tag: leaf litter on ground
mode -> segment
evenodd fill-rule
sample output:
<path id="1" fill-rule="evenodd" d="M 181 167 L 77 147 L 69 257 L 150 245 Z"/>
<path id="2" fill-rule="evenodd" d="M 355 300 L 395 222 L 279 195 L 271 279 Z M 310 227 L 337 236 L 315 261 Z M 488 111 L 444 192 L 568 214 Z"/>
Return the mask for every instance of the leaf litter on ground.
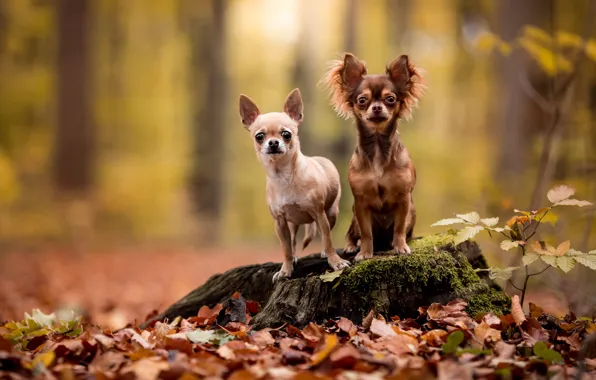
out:
<path id="1" fill-rule="evenodd" d="M 524 315 L 517 298 L 513 300 L 514 315 L 497 316 L 489 313 L 473 318 L 465 312 L 467 302 L 458 299 L 445 304 L 434 303 L 420 308 L 418 318 L 403 318 L 396 316 L 388 319 L 373 310 L 359 324 L 345 317 L 309 324 L 301 329 L 291 325 L 278 329 L 253 330 L 248 322 L 261 308 L 253 301 L 247 301 L 237 292 L 226 304 L 202 307 L 194 317 L 152 323 L 144 331 L 133 326 L 114 331 L 81 321 L 78 317 L 65 321 L 35 309 L 22 320 L 4 323 L 0 329 L 0 377 L 19 379 L 40 376 L 47 378 L 76 378 L 197 379 L 201 378 L 246 379 L 323 379 L 476 378 L 481 379 L 531 377 L 549 373 L 566 378 L 583 374 L 585 378 L 595 378 L 596 372 L 595 347 L 586 350 L 586 344 L 596 332 L 595 320 L 575 317 L 571 312 L 562 319 L 546 314 L 537 306 L 531 303 L 528 315 Z"/>

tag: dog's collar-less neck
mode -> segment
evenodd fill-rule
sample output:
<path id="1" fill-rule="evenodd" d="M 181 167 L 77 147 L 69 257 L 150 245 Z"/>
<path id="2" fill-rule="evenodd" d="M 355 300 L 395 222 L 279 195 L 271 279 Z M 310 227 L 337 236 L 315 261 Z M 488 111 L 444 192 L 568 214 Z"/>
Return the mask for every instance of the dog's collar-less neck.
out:
<path id="1" fill-rule="evenodd" d="M 284 157 L 284 159 L 278 161 L 268 160 L 268 162 L 264 162 L 264 165 L 268 179 L 277 182 L 282 181 L 280 182 L 288 183 L 292 180 L 295 172 L 300 164 L 301 160 L 304 160 L 304 156 L 299 150 L 290 157 Z"/>
<path id="2" fill-rule="evenodd" d="M 365 126 L 359 119 L 356 119 L 358 133 L 357 152 L 372 161 L 378 153 L 380 155 L 383 161 L 388 161 L 395 154 L 404 149 L 399 136 L 398 128 L 399 118 L 396 118 L 388 123 L 386 130 L 387 133 L 381 133 L 377 131 L 372 131 Z"/>

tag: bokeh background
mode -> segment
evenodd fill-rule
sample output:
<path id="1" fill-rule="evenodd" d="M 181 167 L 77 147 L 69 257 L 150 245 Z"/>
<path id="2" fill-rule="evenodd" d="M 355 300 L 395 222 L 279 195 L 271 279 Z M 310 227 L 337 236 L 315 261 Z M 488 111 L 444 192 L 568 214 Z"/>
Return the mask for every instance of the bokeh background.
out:
<path id="1" fill-rule="evenodd" d="M 238 94 L 248 94 L 264 112 L 280 110 L 288 91 L 299 86 L 305 101 L 305 121 L 299 133 L 305 154 L 331 157 L 341 171 L 344 183 L 340 220 L 334 231 L 334 245 L 342 248 L 351 213 L 352 197 L 346 183 L 347 166 L 355 141 L 355 128 L 333 113 L 323 88 L 317 85 L 330 60 L 349 50 L 368 63 L 369 72 L 382 72 L 387 62 L 404 53 L 426 71 L 428 90 L 412 120 L 401 124 L 401 134 L 419 171 L 415 197 L 418 213 L 417 235 L 443 231 L 429 226 L 437 220 L 470 211 L 507 220 L 515 209 L 535 209 L 546 204 L 546 190 L 560 182 L 576 187 L 578 198 L 596 201 L 596 1 L 590 0 L 117 0 L 0 0 L 0 320 L 19 317 L 34 306 L 47 310 L 75 307 L 98 321 L 117 326 L 168 305 L 214 273 L 239 265 L 281 259 L 265 199 L 265 176 L 237 113 Z M 532 279 L 530 297 L 550 311 L 563 314 L 570 306 L 576 313 L 592 315 L 595 282 L 586 269 L 577 267 L 567 276 L 554 269 Z M 569 239 L 576 250 L 596 249 L 594 207 L 561 210 L 556 226 L 544 228 L 541 237 L 553 244 Z M 498 249 L 499 239 L 479 238 L 491 266 L 517 265 L 518 256 Z"/>

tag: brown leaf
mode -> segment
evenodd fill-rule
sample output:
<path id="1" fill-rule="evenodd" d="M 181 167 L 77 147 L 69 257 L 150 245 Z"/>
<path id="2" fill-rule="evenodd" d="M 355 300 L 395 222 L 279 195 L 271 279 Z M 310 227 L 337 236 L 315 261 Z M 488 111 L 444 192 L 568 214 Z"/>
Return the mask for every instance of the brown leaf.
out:
<path id="1" fill-rule="evenodd" d="M 253 333 L 250 337 L 250 338 L 254 344 L 256 344 L 259 348 L 263 349 L 274 344 L 275 344 L 275 340 L 269 331 L 269 330 L 265 329 L 263 330 L 257 331 Z"/>
<path id="2" fill-rule="evenodd" d="M 13 345 L 7 340 L 1 336 L 0 337 L 0 352 L 6 352 L 11 353 L 13 350 Z"/>
<path id="3" fill-rule="evenodd" d="M 312 322 L 311 322 L 301 332 L 304 339 L 312 343 L 317 343 L 324 337 L 325 333 L 324 329 Z"/>
<path id="4" fill-rule="evenodd" d="M 487 323 L 483 321 L 483 322 L 478 325 L 474 330 L 474 334 L 477 340 L 483 344 L 491 345 L 501 340 L 501 335 L 500 331 L 490 327 Z"/>
<path id="5" fill-rule="evenodd" d="M 390 325 L 385 322 L 375 318 L 374 320 L 373 318 L 370 328 L 370 332 L 376 335 L 381 337 L 390 336 L 396 336 L 397 334 L 392 328 Z"/>
<path id="6" fill-rule="evenodd" d="M 166 337 L 163 348 L 167 350 L 173 350 L 184 353 L 190 356 L 193 352 L 193 344 L 186 339 L 174 339 Z"/>
<path id="7" fill-rule="evenodd" d="M 379 341 L 384 347 L 387 351 L 397 356 L 405 354 L 416 354 L 418 344 L 418 340 L 408 335 L 402 334 L 398 334 L 394 336 L 388 336 L 380 339 Z"/>
<path id="8" fill-rule="evenodd" d="M 254 315 L 260 312 L 261 310 L 261 306 L 259 302 L 255 301 L 246 301 L 246 307 L 247 311 Z"/>
<path id="9" fill-rule="evenodd" d="M 108 351 L 100 355 L 96 355 L 92 362 L 90 363 L 89 368 L 89 372 L 92 373 L 97 372 L 101 373 L 110 372 L 118 372 L 120 369 L 127 361 L 126 357 L 122 353 L 114 351 Z"/>
<path id="10" fill-rule="evenodd" d="M 444 337 L 445 338 L 447 334 L 447 331 L 440 329 L 434 329 L 429 331 L 421 336 L 421 339 L 427 342 L 428 345 L 435 347 L 441 346 L 445 341 Z"/>
<path id="11" fill-rule="evenodd" d="M 534 318 L 539 318 L 543 313 L 544 312 L 542 308 L 531 302 L 529 302 L 529 306 L 530 316 Z"/>
<path id="12" fill-rule="evenodd" d="M 464 311 L 467 304 L 466 300 L 459 299 L 450 302 L 446 305 L 442 305 L 438 303 L 432 303 L 427 310 L 428 319 L 435 320 L 443 319 L 449 317 L 455 318 L 465 316 L 469 316 Z"/>
<path id="13" fill-rule="evenodd" d="M 559 336 L 558 335 L 557 340 L 565 342 L 570 346 L 572 352 L 573 351 L 578 351 L 581 349 L 582 343 L 579 337 L 579 332 L 576 332 L 576 333 L 572 335 L 567 337 L 565 336 Z"/>
<path id="14" fill-rule="evenodd" d="M 370 329 L 374 316 L 374 311 L 372 308 L 364 319 L 362 323 L 362 327 L 363 327 L 365 331 L 368 331 Z"/>
<path id="15" fill-rule="evenodd" d="M 335 334 L 325 334 L 324 344 L 311 356 L 311 365 L 315 366 L 323 362 L 339 344 L 339 340 Z"/>
<path id="16" fill-rule="evenodd" d="M 344 368 L 348 369 L 353 367 L 361 358 L 360 352 L 352 344 L 348 343 L 340 347 L 330 355 L 330 359 L 333 364 L 333 368 Z"/>
<path id="17" fill-rule="evenodd" d="M 161 371 L 169 369 L 169 364 L 161 358 L 155 356 L 153 357 L 145 358 L 135 362 L 125 367 L 120 373 L 124 375 L 130 373 L 134 374 L 137 380 L 153 380 L 158 378 Z"/>
<path id="18" fill-rule="evenodd" d="M 218 315 L 223 308 L 223 304 L 218 304 L 212 309 L 205 305 L 200 308 L 197 317 L 191 318 L 189 319 L 198 324 L 198 326 L 204 327 L 205 326 L 212 325 L 215 321 Z"/>
<path id="19" fill-rule="evenodd" d="M 337 323 L 337 327 L 338 325 L 339 329 L 349 334 L 350 338 L 356 334 L 357 329 L 353 322 L 346 318 L 342 317 L 341 317 L 339 321 Z"/>
<path id="20" fill-rule="evenodd" d="M 524 333 L 523 336 L 525 340 L 534 343 L 537 341 L 543 341 L 545 342 L 549 340 L 549 335 L 548 333 L 535 318 L 531 317 L 524 321 L 522 325 L 522 329 Z"/>
<path id="21" fill-rule="evenodd" d="M 512 312 L 511 313 L 515 322 L 518 326 L 522 324 L 526 319 L 522 307 L 520 303 L 520 300 L 518 295 L 514 295 L 512 298 L 511 308 Z"/>
<path id="22" fill-rule="evenodd" d="M 494 328 L 499 328 L 501 325 L 501 319 L 490 312 L 488 313 L 482 317 L 482 321 L 486 322 L 488 325 Z"/>

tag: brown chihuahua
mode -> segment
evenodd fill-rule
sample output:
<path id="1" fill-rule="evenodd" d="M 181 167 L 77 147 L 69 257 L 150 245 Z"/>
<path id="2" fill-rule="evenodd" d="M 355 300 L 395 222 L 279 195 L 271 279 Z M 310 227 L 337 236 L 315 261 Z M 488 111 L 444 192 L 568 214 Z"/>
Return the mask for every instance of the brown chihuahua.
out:
<path id="1" fill-rule="evenodd" d="M 317 225 L 321 233 L 324 249 L 320 256 L 327 258 L 330 265 L 335 271 L 349 266 L 349 262 L 339 257 L 332 244 L 331 231 L 335 224 L 339 211 L 339 201 L 341 195 L 339 173 L 331 161 L 322 157 L 308 157 L 302 154 L 298 135 L 298 128 L 303 119 L 303 104 L 300 91 L 295 88 L 287 97 L 284 106 L 284 112 L 274 112 L 261 114 L 253 101 L 245 95 L 241 95 L 239 103 L 242 122 L 251 135 L 257 155 L 267 174 L 266 196 L 270 212 L 275 221 L 275 232 L 281 243 L 284 256 L 284 261 L 280 271 L 273 276 L 273 282 L 291 276 L 296 258 L 296 234 L 300 225 L 306 225 L 305 237 L 303 243 L 304 250 L 315 234 Z"/>
<path id="2" fill-rule="evenodd" d="M 347 242 L 345 253 L 356 253 L 359 239 L 361 247 L 355 261 L 371 258 L 374 251 L 393 249 L 399 254 L 410 254 L 410 249 L 406 241 L 412 237 L 416 216 L 412 195 L 416 180 L 416 171 L 408 152 L 399 137 L 398 124 L 401 118 L 409 119 L 411 112 L 423 94 L 422 71 L 409 62 L 408 56 L 402 55 L 388 65 L 384 75 L 368 75 L 365 63 L 349 53 L 345 53 L 342 60 L 332 61 L 330 69 L 322 81 L 329 89 L 333 106 L 339 115 L 346 118 L 355 117 L 358 134 L 358 142 L 349 165 L 348 179 L 355 201 L 353 208 L 354 215 L 346 238 Z"/>

